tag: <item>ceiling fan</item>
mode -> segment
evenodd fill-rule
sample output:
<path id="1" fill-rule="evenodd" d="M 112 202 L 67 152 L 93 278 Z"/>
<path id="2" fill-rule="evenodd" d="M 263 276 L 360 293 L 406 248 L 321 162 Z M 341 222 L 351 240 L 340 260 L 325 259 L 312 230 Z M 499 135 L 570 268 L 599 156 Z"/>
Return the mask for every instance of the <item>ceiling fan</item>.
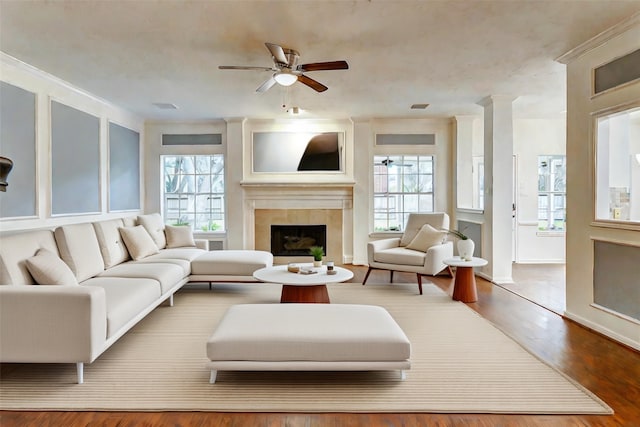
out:
<path id="1" fill-rule="evenodd" d="M 325 85 L 303 74 L 304 72 L 349 69 L 348 64 L 345 60 L 304 64 L 298 64 L 299 57 L 299 53 L 292 49 L 282 47 L 272 43 L 264 43 L 271 54 L 274 64 L 273 66 L 269 67 L 239 66 L 218 66 L 219 69 L 273 71 L 272 76 L 257 88 L 255 92 L 264 92 L 271 88 L 275 83 L 285 86 L 289 86 L 298 81 L 319 92 L 323 92 L 329 89 Z"/>

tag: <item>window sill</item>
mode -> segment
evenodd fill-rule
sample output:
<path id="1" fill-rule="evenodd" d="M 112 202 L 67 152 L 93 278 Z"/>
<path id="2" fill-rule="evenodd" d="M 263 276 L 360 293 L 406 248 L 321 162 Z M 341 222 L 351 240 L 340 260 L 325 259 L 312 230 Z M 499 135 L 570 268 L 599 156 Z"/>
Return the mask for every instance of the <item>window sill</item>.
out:
<path id="1" fill-rule="evenodd" d="M 226 231 L 193 231 L 194 238 L 195 237 L 202 237 L 221 238 L 225 238 L 226 236 Z"/>
<path id="2" fill-rule="evenodd" d="M 536 234 L 539 237 L 563 237 L 567 234 L 566 233 L 565 231 L 537 231 Z"/>
<path id="3" fill-rule="evenodd" d="M 402 231 L 376 231 L 378 232 L 373 232 L 368 235 L 370 236 L 368 237 L 377 239 L 388 238 L 400 237 L 404 234 L 403 233 Z"/>

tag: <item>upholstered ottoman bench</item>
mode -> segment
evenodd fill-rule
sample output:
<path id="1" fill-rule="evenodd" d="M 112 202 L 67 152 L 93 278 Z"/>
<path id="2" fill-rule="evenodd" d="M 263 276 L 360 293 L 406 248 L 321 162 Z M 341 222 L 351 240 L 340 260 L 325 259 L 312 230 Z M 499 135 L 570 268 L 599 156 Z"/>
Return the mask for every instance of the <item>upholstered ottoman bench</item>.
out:
<path id="1" fill-rule="evenodd" d="M 270 252 L 253 250 L 221 250 L 217 251 L 209 251 L 203 254 L 191 261 L 191 269 L 190 282 L 208 282 L 211 289 L 211 282 L 255 282 L 256 280 L 253 276 L 254 271 L 263 268 L 273 266 L 273 256 Z"/>
<path id="2" fill-rule="evenodd" d="M 401 379 L 405 379 L 405 370 L 410 369 L 410 342 L 400 327 L 385 309 L 377 306 L 338 304 L 244 304 L 233 306 L 227 311 L 208 341 L 206 347 L 211 371 L 210 382 L 215 383 L 218 370 L 277 371 L 305 370 L 310 371 L 338 371 L 401 370 Z"/>

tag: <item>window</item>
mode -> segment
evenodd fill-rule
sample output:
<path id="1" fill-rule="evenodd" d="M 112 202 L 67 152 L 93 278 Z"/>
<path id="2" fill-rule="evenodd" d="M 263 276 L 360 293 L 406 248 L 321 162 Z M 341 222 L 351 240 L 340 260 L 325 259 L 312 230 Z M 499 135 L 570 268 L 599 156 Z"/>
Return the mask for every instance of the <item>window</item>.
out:
<path id="1" fill-rule="evenodd" d="M 621 222 L 636 223 L 640 222 L 640 108 L 636 104 L 631 109 L 602 116 L 597 118 L 596 163 L 596 220 L 602 220 L 608 222 Z"/>
<path id="2" fill-rule="evenodd" d="M 178 225 L 189 225 L 196 231 L 216 231 L 225 229 L 224 174 L 224 158 L 222 154 L 213 155 L 177 156 L 169 155 L 161 156 L 163 176 L 163 215 L 167 224 Z"/>
<path id="3" fill-rule="evenodd" d="M 406 223 L 409 213 L 416 212 L 433 212 L 434 206 L 433 183 L 433 156 L 411 155 L 394 155 L 390 156 L 374 156 L 374 231 L 381 231 L 394 230 L 401 231 Z"/>
<path id="4" fill-rule="evenodd" d="M 566 227 L 566 156 L 562 155 L 543 155 L 538 157 L 538 231 L 565 231 Z"/>

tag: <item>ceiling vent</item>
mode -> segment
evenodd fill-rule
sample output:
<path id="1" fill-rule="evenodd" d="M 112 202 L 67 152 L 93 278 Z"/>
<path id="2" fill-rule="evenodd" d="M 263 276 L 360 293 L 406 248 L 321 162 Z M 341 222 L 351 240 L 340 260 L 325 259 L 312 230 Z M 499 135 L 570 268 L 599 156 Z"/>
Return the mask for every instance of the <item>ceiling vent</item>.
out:
<path id="1" fill-rule="evenodd" d="M 175 104 L 169 103 L 163 103 L 157 102 L 159 103 L 153 103 L 153 105 L 159 109 L 164 110 L 177 110 L 178 108 Z"/>
<path id="2" fill-rule="evenodd" d="M 431 104 L 425 103 L 421 103 L 423 104 L 412 104 L 410 108 L 415 110 L 420 109 L 425 109 Z"/>

